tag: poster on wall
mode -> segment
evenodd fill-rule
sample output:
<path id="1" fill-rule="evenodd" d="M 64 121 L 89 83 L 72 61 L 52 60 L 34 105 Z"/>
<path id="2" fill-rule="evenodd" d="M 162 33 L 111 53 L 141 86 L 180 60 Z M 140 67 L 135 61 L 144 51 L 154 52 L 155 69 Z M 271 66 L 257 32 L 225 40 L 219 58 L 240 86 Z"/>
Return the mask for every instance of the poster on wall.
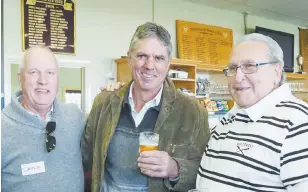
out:
<path id="1" fill-rule="evenodd" d="M 177 44 L 178 57 L 181 59 L 199 60 L 204 62 L 204 64 L 209 65 L 214 65 L 220 68 L 225 67 L 228 63 L 229 57 L 232 49 L 233 43 L 233 33 L 231 29 L 221 27 L 202 24 L 193 22 L 177 20 L 176 22 Z"/>
<path id="2" fill-rule="evenodd" d="M 308 72 L 308 29 L 303 29 L 299 28 L 300 36 L 300 53 L 303 58 L 302 66 L 300 66 L 304 72 Z"/>
<path id="3" fill-rule="evenodd" d="M 54 53 L 75 55 L 75 37 L 76 32 L 75 27 L 75 21 L 76 17 L 75 12 L 75 3 L 70 0 L 21 0 L 22 12 L 22 47 L 23 51 L 32 46 L 39 45 L 44 45 L 49 47 Z"/>

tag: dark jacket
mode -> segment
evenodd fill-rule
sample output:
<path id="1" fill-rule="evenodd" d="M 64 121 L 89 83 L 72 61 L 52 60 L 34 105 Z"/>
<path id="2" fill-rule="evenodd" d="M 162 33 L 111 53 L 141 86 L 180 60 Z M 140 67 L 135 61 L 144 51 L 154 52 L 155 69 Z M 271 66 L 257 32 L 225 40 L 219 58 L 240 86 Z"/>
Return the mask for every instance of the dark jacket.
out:
<path id="1" fill-rule="evenodd" d="M 195 187 L 195 183 L 198 169 L 202 156 L 209 138 L 208 117 L 206 109 L 200 106 L 197 100 L 186 95 L 175 89 L 174 85 L 170 79 L 166 78 L 163 91 L 161 108 L 155 126 L 154 131 L 160 135 L 159 146 L 159 150 L 168 152 L 170 156 L 174 158 L 178 163 L 180 168 L 180 180 L 172 187 L 168 179 L 156 178 L 149 178 L 148 189 L 149 192 L 181 191 L 187 191 Z M 129 84 L 114 92 L 101 92 L 96 97 L 88 119 L 82 143 L 83 158 L 85 170 L 92 169 L 92 192 L 99 192 L 100 188 L 103 183 L 105 163 L 108 146 L 112 138 L 119 119 L 120 113 L 122 109 L 125 94 L 129 88 Z"/>

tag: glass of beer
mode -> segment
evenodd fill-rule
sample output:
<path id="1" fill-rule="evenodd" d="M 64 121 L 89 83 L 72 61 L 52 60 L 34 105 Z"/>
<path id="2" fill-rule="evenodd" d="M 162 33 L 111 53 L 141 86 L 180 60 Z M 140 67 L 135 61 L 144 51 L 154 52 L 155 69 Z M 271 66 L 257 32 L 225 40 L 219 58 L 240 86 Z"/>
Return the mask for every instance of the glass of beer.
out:
<path id="1" fill-rule="evenodd" d="M 139 136 L 139 150 L 140 152 L 147 151 L 158 150 L 159 136 L 159 134 L 152 132 L 141 132 Z"/>

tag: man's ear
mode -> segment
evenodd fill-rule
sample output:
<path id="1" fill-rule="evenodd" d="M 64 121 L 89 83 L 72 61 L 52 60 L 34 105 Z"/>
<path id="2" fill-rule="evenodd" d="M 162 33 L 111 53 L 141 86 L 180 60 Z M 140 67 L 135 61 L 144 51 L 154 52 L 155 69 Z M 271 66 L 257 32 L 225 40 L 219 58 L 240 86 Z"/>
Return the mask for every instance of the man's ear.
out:
<path id="1" fill-rule="evenodd" d="M 283 66 L 281 64 L 277 64 L 275 67 L 276 81 L 279 82 L 282 76 L 283 70 Z"/>
<path id="2" fill-rule="evenodd" d="M 128 58 L 128 65 L 131 69 L 131 56 L 130 51 L 127 52 Z"/>
<path id="3" fill-rule="evenodd" d="M 17 75 L 19 83 L 19 85 L 21 85 L 22 77 L 22 73 L 20 71 Z"/>

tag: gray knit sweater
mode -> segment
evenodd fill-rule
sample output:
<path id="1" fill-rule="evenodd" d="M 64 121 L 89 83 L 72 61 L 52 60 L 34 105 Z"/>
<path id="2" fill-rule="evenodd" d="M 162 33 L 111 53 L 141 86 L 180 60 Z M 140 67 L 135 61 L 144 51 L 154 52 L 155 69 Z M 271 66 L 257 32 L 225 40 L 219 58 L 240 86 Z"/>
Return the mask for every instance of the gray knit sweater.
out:
<path id="1" fill-rule="evenodd" d="M 1 131 L 1 177 L 2 191 L 7 192 L 84 192 L 84 180 L 80 147 L 80 140 L 84 127 L 86 118 L 85 114 L 78 109 L 76 105 L 70 104 L 61 104 L 56 101 L 54 102 L 51 120 L 56 122 L 56 129 L 52 134 L 56 139 L 56 146 L 54 150 L 49 153 L 46 151 L 45 144 L 46 134 L 45 130 L 46 122 L 41 120 L 28 112 L 21 106 L 17 99 L 21 92 L 17 92 L 12 98 L 11 103 L 2 110 Z"/>

